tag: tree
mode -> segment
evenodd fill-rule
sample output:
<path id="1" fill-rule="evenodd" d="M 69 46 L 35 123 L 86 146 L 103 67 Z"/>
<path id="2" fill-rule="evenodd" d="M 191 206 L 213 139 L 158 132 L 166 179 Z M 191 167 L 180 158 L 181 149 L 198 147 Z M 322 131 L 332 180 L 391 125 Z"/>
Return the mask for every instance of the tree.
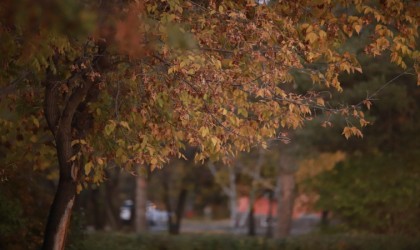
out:
<path id="1" fill-rule="evenodd" d="M 135 190 L 135 229 L 137 234 L 139 234 L 144 233 L 147 229 L 146 208 L 147 210 L 147 170 L 143 169 L 142 170 L 144 171 L 139 171 L 135 177 L 136 181 Z"/>
<path id="2" fill-rule="evenodd" d="M 229 155 L 248 150 L 256 144 L 266 147 L 265 140 L 278 137 L 278 132 L 285 128 L 297 128 L 313 114 L 312 107 L 340 115 L 364 119 L 358 109 L 364 104 L 341 108 L 327 108 L 321 95 L 315 92 L 299 95 L 292 91 L 285 91 L 287 85 L 294 82 L 293 72 L 302 72 L 309 75 L 314 83 L 341 91 L 338 75 L 362 71 L 353 52 L 342 49 L 349 37 L 366 34 L 371 36 L 365 50 L 369 55 L 378 56 L 384 54 L 403 69 L 413 65 L 419 71 L 416 38 L 418 34 L 418 7 L 414 1 L 391 0 L 385 1 L 289 1 L 259 5 L 252 1 L 204 1 L 200 0 L 134 1 L 45 1 L 35 4 L 31 1 L 2 1 L 1 9 L 1 94 L 11 100 L 10 111 L 19 113 L 19 104 L 31 101 L 37 103 L 32 112 L 33 123 L 50 132 L 47 144 L 56 150 L 60 179 L 45 231 L 44 249 L 63 249 L 75 196 L 78 191 L 92 183 L 98 184 L 103 181 L 106 162 L 112 159 L 126 169 L 150 164 L 152 169 L 167 162 L 171 156 L 182 157 L 182 150 L 186 144 L 198 148 L 195 160 L 227 160 Z M 343 130 L 344 136 L 361 135 L 360 129 L 350 125 Z M 28 131 L 24 123 L 19 125 L 20 131 Z"/>
<path id="3" fill-rule="evenodd" d="M 191 209 L 191 200 L 197 210 L 201 210 L 205 207 L 220 199 L 220 191 L 214 183 L 210 173 L 207 169 L 203 169 L 194 164 L 193 160 L 174 160 L 162 169 L 155 170 L 151 175 L 149 186 L 149 195 L 151 199 L 159 203 L 163 204 L 165 209 L 168 214 L 168 232 L 172 234 L 179 234 L 183 217 L 188 207 Z M 189 150 L 185 153 L 189 159 L 193 157 L 193 150 Z"/>
<path id="4" fill-rule="evenodd" d="M 238 220 L 237 201 L 238 197 L 237 192 L 236 182 L 237 174 L 237 165 L 226 166 L 218 167 L 212 162 L 208 162 L 207 165 L 215 181 L 221 188 L 224 193 L 229 199 L 229 203 L 228 208 L 229 206 L 230 222 L 230 226 L 235 230 L 238 225 Z"/>
<path id="5" fill-rule="evenodd" d="M 384 89 L 375 104 L 367 114 L 368 119 L 376 124 L 365 129 L 365 137 L 364 141 L 352 140 L 347 145 L 336 139 L 333 133 L 339 132 L 317 130 L 315 135 L 311 136 L 309 130 L 305 134 L 305 140 L 310 141 L 320 150 L 324 151 L 339 148 L 346 151 L 346 160 L 335 166 L 334 161 L 342 157 L 328 157 L 330 161 L 329 167 L 316 173 L 313 167 L 308 166 L 305 172 L 301 172 L 301 182 L 305 188 L 317 192 L 319 198 L 315 205 L 320 209 L 332 211 L 334 217 L 338 218 L 348 229 L 386 234 L 401 234 L 415 236 L 419 233 L 415 225 L 419 218 L 417 210 L 418 203 L 416 198 L 419 186 L 414 180 L 418 174 L 417 156 L 418 152 L 418 121 L 419 92 L 415 83 L 415 78 L 410 74 L 401 75 L 397 80 L 383 88 L 383 82 L 396 77 L 395 67 L 386 62 L 372 63 L 372 60 L 367 60 L 365 70 L 369 74 L 358 81 L 357 85 L 349 85 L 347 90 L 347 98 L 356 99 L 368 92 L 373 93 L 380 88 Z M 350 78 L 342 83 L 354 81 Z"/>
<path id="6" fill-rule="evenodd" d="M 399 234 L 407 236 L 418 237 L 420 233 L 417 225 L 420 220 L 420 215 L 418 211 L 419 202 L 417 198 L 420 189 L 417 179 L 419 174 L 417 161 L 418 155 L 412 153 L 406 154 L 397 153 L 385 155 L 369 155 L 352 158 L 338 165 L 332 170 L 317 177 L 317 183 L 313 186 L 320 195 L 317 206 L 323 209 L 331 211 L 347 228 L 363 232 L 395 235 Z"/>
<path id="7" fill-rule="evenodd" d="M 294 205 L 295 193 L 295 180 L 294 173 L 297 169 L 295 156 L 291 153 L 284 150 L 280 157 L 280 166 L 278 170 L 278 178 L 277 180 L 279 188 L 277 212 L 277 229 L 275 233 L 275 237 L 279 238 L 283 238 L 289 235 L 291 230 L 293 209 Z"/>

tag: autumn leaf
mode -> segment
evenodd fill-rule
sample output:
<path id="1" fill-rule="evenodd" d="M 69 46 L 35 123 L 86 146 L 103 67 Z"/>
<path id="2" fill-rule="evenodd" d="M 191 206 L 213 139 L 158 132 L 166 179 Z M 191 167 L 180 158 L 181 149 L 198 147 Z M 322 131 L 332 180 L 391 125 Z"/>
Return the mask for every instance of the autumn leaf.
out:
<path id="1" fill-rule="evenodd" d="M 84 166 L 84 171 L 85 175 L 89 175 L 91 172 L 94 166 L 92 162 L 91 161 L 87 162 Z"/>

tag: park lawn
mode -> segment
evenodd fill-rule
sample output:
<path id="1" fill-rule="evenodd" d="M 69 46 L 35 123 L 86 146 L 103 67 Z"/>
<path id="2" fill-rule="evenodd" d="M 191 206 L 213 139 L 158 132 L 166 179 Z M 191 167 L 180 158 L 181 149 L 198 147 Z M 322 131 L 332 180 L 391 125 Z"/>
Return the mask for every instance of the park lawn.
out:
<path id="1" fill-rule="evenodd" d="M 84 235 L 82 240 L 70 244 L 69 249 L 75 249 L 80 250 L 84 249 L 95 250 L 211 250 L 215 249 L 220 250 L 290 250 L 416 250 L 420 249 L 420 239 L 411 238 L 400 236 L 356 235 L 341 234 L 333 235 L 312 235 L 293 237 L 282 240 L 267 239 L 260 237 L 254 237 L 227 235 L 187 234 L 177 236 L 173 236 L 165 234 L 146 234 L 139 236 L 133 234 L 113 233 L 91 233 Z"/>

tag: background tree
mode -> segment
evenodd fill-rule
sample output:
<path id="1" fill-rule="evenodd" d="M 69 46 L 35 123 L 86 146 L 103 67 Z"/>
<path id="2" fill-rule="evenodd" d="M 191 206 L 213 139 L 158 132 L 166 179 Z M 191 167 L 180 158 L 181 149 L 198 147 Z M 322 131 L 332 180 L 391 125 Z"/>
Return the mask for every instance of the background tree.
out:
<path id="1" fill-rule="evenodd" d="M 218 166 L 214 163 L 210 161 L 207 165 L 215 181 L 221 188 L 226 196 L 228 197 L 229 201 L 228 207 L 229 207 L 230 222 L 230 226 L 235 230 L 238 226 L 238 210 L 237 205 L 238 199 L 237 184 L 236 184 L 238 172 L 239 167 L 235 164 L 228 166 Z"/>
<path id="2" fill-rule="evenodd" d="M 151 173 L 151 177 L 149 185 L 149 195 L 150 199 L 163 205 L 168 214 L 168 232 L 172 234 L 179 234 L 180 232 L 182 219 L 186 213 L 186 207 L 194 210 L 187 212 L 203 211 L 205 207 L 217 203 L 221 199 L 220 194 L 220 190 L 215 184 L 209 170 L 203 168 L 194 164 L 192 160 L 174 160 L 168 165 Z"/>
<path id="3" fill-rule="evenodd" d="M 351 229 L 380 233 L 414 235 L 418 233 L 412 222 L 418 220 L 417 206 L 415 195 L 417 188 L 413 182 L 418 174 L 418 169 L 416 157 L 418 150 L 417 126 L 418 122 L 418 93 L 413 75 L 407 74 L 402 76 L 391 84 L 383 88 L 382 82 L 395 77 L 395 68 L 387 63 L 371 63 L 365 68 L 366 76 L 358 81 L 357 85 L 349 85 L 347 97 L 354 100 L 367 93 L 374 93 L 377 89 L 382 88 L 381 94 L 377 96 L 375 104 L 367 114 L 367 119 L 375 124 L 364 129 L 365 137 L 363 141 L 355 140 L 345 143 L 334 138 L 333 131 L 327 132 L 318 128 L 315 135 L 310 136 L 310 131 L 304 132 L 306 140 L 315 139 L 315 146 L 322 150 L 337 149 L 345 150 L 347 154 L 346 160 L 327 172 L 323 173 L 311 180 L 307 180 L 306 187 L 314 188 L 320 196 L 317 204 L 319 208 L 331 211 Z M 351 77 L 343 82 L 352 81 Z"/>

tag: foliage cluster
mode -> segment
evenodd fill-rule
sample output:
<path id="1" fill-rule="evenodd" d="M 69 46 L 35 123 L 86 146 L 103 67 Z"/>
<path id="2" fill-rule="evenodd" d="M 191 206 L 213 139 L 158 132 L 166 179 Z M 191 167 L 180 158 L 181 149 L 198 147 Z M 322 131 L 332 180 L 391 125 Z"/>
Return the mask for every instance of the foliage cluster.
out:
<path id="1" fill-rule="evenodd" d="M 365 138 L 361 140 L 350 140 L 346 143 L 335 135 L 339 133 L 338 129 L 325 130 L 313 127 L 300 132 L 301 141 L 309 141 L 320 151 L 333 151 L 339 149 L 346 152 L 346 160 L 334 168 L 325 169 L 324 173 L 318 172 L 314 178 L 302 182 L 301 189 L 305 192 L 312 190 L 319 195 L 318 208 L 330 211 L 352 230 L 391 234 L 419 235 L 418 223 L 420 220 L 418 196 L 420 192 L 418 180 L 420 172 L 419 163 L 419 140 L 418 136 L 419 124 L 420 92 L 415 85 L 415 79 L 409 74 L 398 75 L 398 79 L 384 88 L 383 83 L 396 77 L 396 69 L 388 63 L 364 59 L 365 76 L 354 76 L 343 80 L 345 102 L 350 102 L 379 89 L 383 90 L 365 117 L 374 124 L 364 129 Z M 317 168 L 310 167 L 312 172 Z M 318 163 L 318 168 L 323 164 Z"/>
<path id="2" fill-rule="evenodd" d="M 11 249 L 15 250 L 26 249 L 35 249 L 41 244 L 42 240 L 44 226 L 44 221 L 48 211 L 45 209 L 51 202 L 53 193 L 50 187 L 51 183 L 45 179 L 45 177 L 32 170 L 32 167 L 27 165 L 13 171 L 8 171 L 8 180 L 0 184 L 0 249 Z"/>
<path id="3" fill-rule="evenodd" d="M 314 186 L 320 195 L 318 206 L 323 209 L 331 211 L 352 228 L 365 231 L 388 234 L 420 235 L 420 214 L 419 210 L 420 204 L 418 197 L 420 186 L 418 182 L 420 176 L 419 159 L 418 155 L 407 155 L 395 154 L 393 155 L 368 155 L 351 159 L 340 164 L 333 170 L 318 176 Z"/>

